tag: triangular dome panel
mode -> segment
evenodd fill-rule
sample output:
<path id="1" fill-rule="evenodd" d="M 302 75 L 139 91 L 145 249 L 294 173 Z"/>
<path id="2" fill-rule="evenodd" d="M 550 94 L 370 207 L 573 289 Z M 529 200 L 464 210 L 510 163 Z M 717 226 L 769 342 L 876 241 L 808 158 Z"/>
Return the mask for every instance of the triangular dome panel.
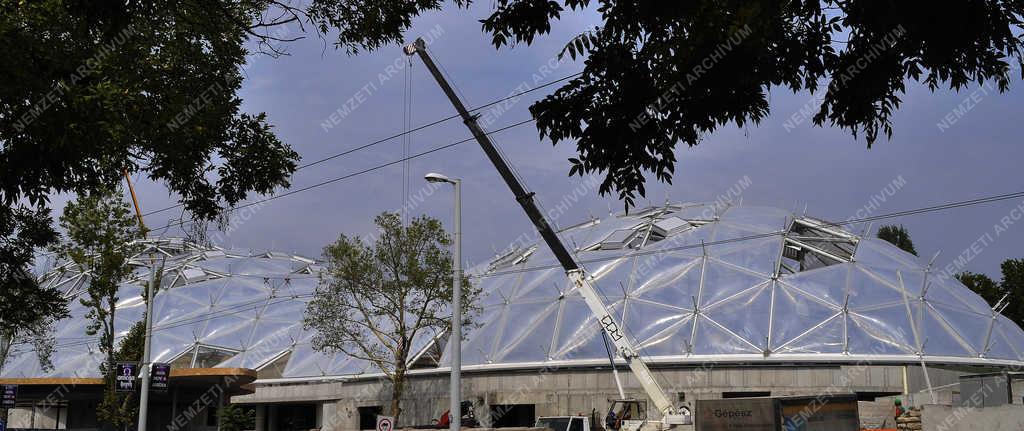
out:
<path id="1" fill-rule="evenodd" d="M 778 283 L 775 289 L 772 329 L 772 348 L 784 345 L 837 315 L 838 311 L 834 306 L 825 305 L 822 300 L 811 297 L 782 283 Z"/>
<path id="2" fill-rule="evenodd" d="M 767 281 L 769 277 L 761 277 L 709 259 L 704 268 L 701 294 L 698 299 L 702 308 L 716 303 Z"/>
<path id="3" fill-rule="evenodd" d="M 747 342 L 738 336 L 729 332 L 715 323 L 706 318 L 701 315 L 695 322 L 696 326 L 693 342 L 693 353 L 700 355 L 743 354 L 758 353 L 762 353 L 762 350 Z"/>
<path id="4" fill-rule="evenodd" d="M 876 355 L 893 354 L 913 354 L 917 352 L 917 344 L 915 340 L 914 331 L 904 303 L 876 308 L 861 310 L 849 313 L 846 320 L 848 351 L 852 354 Z"/>
<path id="5" fill-rule="evenodd" d="M 702 311 L 706 316 L 748 342 L 763 349 L 768 347 L 766 343 L 768 338 L 771 312 L 772 288 L 770 283 L 766 283 L 713 305 Z"/>

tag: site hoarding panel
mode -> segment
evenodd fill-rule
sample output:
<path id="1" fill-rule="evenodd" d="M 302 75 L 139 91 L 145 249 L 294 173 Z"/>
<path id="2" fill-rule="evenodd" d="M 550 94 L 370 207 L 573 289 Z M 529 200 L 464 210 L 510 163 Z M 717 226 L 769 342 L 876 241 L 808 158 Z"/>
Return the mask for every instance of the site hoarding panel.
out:
<path id="1" fill-rule="evenodd" d="M 768 398 L 735 398 L 737 399 L 700 400 L 696 401 L 696 416 L 695 425 L 696 431 L 779 431 L 777 407 L 775 400 Z"/>

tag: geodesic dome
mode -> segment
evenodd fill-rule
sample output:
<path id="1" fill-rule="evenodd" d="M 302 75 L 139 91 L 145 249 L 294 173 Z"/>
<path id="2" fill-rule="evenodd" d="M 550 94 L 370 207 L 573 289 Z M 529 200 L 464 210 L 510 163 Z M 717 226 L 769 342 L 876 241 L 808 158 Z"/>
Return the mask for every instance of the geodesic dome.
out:
<path id="1" fill-rule="evenodd" d="M 353 361 L 340 355 L 324 355 L 312 351 L 309 346 L 310 335 L 302 330 L 302 316 L 318 282 L 320 268 L 314 260 L 285 253 L 244 250 L 227 250 L 211 246 L 202 246 L 179 239 L 148 239 L 141 242 L 142 250 L 132 258 L 133 276 L 121 286 L 115 315 L 117 340 L 126 335 L 131 326 L 142 319 L 145 307 L 141 294 L 144 284 L 149 280 L 153 262 L 163 266 L 161 287 L 155 297 L 152 357 L 154 362 L 169 362 L 176 368 L 238 367 L 258 369 L 261 377 L 299 376 L 360 373 L 366 368 L 364 363 Z M 71 317 L 55 324 L 55 348 L 52 371 L 43 371 L 31 344 L 16 344 L 2 371 L 3 377 L 99 377 L 99 364 L 104 360 L 97 347 L 97 337 L 85 334 L 87 309 L 78 301 L 90 277 L 72 264 L 65 264 L 41 277 L 43 284 L 61 289 L 70 300 Z"/>
<path id="2" fill-rule="evenodd" d="M 704 204 L 672 204 L 586 222 L 560 231 L 563 242 L 571 245 L 610 310 L 618 316 L 646 361 L 658 363 L 792 361 L 829 362 L 883 361 L 988 364 L 1020 364 L 1024 349 L 1024 331 L 951 276 L 884 241 L 854 234 L 844 226 L 774 208 Z M 473 279 L 483 288 L 481 326 L 463 342 L 463 363 L 485 368 L 548 363 L 607 363 L 607 354 L 596 320 L 544 244 L 519 247 L 494 260 Z"/>
<path id="3" fill-rule="evenodd" d="M 697 363 L 826 362 L 948 363 L 1001 366 L 1024 365 L 1024 332 L 954 278 L 886 242 L 855 234 L 846 226 L 775 208 L 705 204 L 671 204 L 588 221 L 562 229 L 559 234 L 591 276 L 608 309 L 615 313 L 647 362 L 673 364 Z M 310 348 L 311 333 L 302 329 L 303 313 L 316 288 L 322 269 L 314 260 L 285 253 L 229 250 L 172 239 L 150 239 L 132 260 L 134 276 L 122 285 L 115 318 L 119 338 L 143 315 L 142 285 L 148 281 L 153 258 L 164 265 L 163 279 L 154 303 L 153 361 L 172 363 L 175 368 L 244 367 L 258 370 L 260 378 L 338 376 L 378 372 L 367 363 L 341 354 L 322 354 Z M 607 352 L 594 317 L 544 244 L 523 244 L 468 272 L 481 290 L 481 313 L 463 343 L 463 365 L 470 370 L 608 364 Z M 30 344 L 15 344 L 0 377 L 97 377 L 101 358 L 94 336 L 85 335 L 86 310 L 77 300 L 90 276 L 67 263 L 42 277 L 42 283 L 62 289 L 71 299 L 71 317 L 55 324 L 54 370 L 42 371 Z M 413 368 L 446 367 L 449 361 L 445 334 L 424 334 L 415 341 Z"/>

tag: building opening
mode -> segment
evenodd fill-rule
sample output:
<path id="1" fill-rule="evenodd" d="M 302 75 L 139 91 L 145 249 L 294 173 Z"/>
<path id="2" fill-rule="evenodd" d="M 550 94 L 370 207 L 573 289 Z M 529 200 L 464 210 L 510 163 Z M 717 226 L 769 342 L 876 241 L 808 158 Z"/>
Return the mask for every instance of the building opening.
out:
<path id="1" fill-rule="evenodd" d="M 722 392 L 722 399 L 743 398 L 749 398 L 770 397 L 772 392 L 766 391 L 750 391 L 746 392 Z"/>
<path id="2" fill-rule="evenodd" d="M 506 404 L 502 405 L 490 405 L 490 414 L 491 426 L 495 428 L 502 427 L 532 427 L 536 420 L 534 404 Z"/>
<path id="3" fill-rule="evenodd" d="M 282 404 L 277 406 L 277 431 L 304 431 L 317 428 L 316 406 L 311 404 Z"/>
<path id="4" fill-rule="evenodd" d="M 371 430 L 376 429 L 377 416 L 383 414 L 383 406 L 365 406 L 363 407 L 358 407 L 359 421 L 359 430 Z"/>

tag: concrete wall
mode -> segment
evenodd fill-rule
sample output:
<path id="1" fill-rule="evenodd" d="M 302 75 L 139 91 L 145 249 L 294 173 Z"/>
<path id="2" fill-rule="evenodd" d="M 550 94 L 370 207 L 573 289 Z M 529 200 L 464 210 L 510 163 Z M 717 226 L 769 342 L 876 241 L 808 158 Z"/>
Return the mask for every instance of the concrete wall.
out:
<path id="1" fill-rule="evenodd" d="M 941 405 L 926 405 L 922 411 L 922 423 L 924 431 L 1015 431 L 1024 430 L 1024 406 L 1018 405 L 1008 405 L 976 409 L 961 407 L 953 407 Z"/>
<path id="2" fill-rule="evenodd" d="M 958 386 L 960 375 L 971 374 L 988 373 L 994 371 L 990 368 L 961 366 L 928 366 L 923 369 L 918 365 L 908 365 L 907 369 L 909 393 L 927 391 L 927 382 L 930 381 L 933 388 L 941 388 Z M 925 371 L 927 371 L 928 379 L 925 379 Z"/>
<path id="3" fill-rule="evenodd" d="M 903 389 L 903 375 L 901 366 L 802 366 L 750 367 L 744 368 L 719 366 L 712 368 L 687 368 L 655 370 L 655 375 L 674 401 L 684 397 L 686 401 L 721 398 L 723 392 L 769 392 L 774 396 L 864 392 L 871 393 L 900 393 Z M 611 372 L 606 369 L 542 369 L 514 372 L 467 373 L 463 375 L 464 399 L 474 401 L 476 415 L 485 425 L 490 424 L 490 406 L 508 404 L 534 404 L 537 416 L 589 413 L 595 408 L 602 417 L 610 405 L 609 400 L 619 398 Z M 387 406 L 390 395 L 389 385 L 381 380 L 368 379 L 359 381 L 276 385 L 257 385 L 256 394 L 233 397 L 233 403 L 270 403 L 314 401 L 321 403 L 320 424 L 323 431 L 358 429 L 358 408 L 366 406 Z M 412 375 L 403 398 L 401 424 L 428 424 L 448 408 L 448 375 Z M 631 372 L 620 373 L 627 396 L 646 399 L 646 395 Z"/>

